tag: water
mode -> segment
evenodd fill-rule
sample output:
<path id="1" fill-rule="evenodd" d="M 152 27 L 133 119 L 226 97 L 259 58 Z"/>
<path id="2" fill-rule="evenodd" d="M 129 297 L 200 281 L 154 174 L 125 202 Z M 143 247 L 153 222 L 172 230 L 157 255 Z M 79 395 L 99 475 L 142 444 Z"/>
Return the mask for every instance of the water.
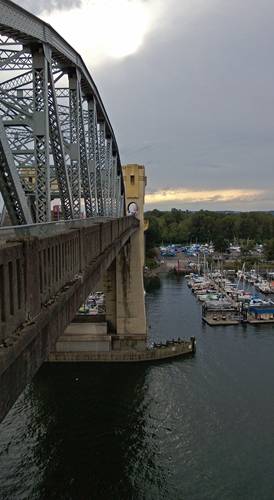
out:
<path id="1" fill-rule="evenodd" d="M 188 338 L 194 334 L 197 340 L 196 356 L 151 364 L 130 365 L 114 364 L 44 364 L 14 406 L 0 427 L 0 500 L 91 500 L 135 500 L 258 499 L 274 500 L 273 456 L 274 446 L 274 431 L 273 427 L 274 399 L 273 383 L 274 377 L 274 330 L 272 325 L 243 325 L 212 328 L 202 323 L 200 305 L 182 277 L 179 282 L 175 276 L 164 276 L 159 284 L 147 285 L 146 299 L 150 341 L 158 342 L 177 337 Z"/>

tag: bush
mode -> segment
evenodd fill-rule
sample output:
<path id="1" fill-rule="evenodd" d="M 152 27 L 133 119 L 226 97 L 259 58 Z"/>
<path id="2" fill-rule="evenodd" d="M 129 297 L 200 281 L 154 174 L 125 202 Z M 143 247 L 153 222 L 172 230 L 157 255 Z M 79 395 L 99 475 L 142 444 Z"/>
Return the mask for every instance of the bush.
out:
<path id="1" fill-rule="evenodd" d="M 155 259 L 147 258 L 145 262 L 145 266 L 151 269 L 155 268 L 156 266 L 157 268 L 157 262 L 156 264 Z"/>

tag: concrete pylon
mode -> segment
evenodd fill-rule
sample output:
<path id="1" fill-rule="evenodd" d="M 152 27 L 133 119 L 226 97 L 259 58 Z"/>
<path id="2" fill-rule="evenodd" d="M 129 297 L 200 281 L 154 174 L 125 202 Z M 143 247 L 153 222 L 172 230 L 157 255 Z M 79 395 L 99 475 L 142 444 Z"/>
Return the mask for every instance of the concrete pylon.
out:
<path id="1" fill-rule="evenodd" d="M 143 210 L 146 180 L 144 166 L 134 165 L 122 167 L 123 176 L 125 188 L 126 208 L 128 216 L 137 217 L 140 222 L 140 229 L 132 235 L 129 241 L 122 249 L 112 264 L 101 279 L 98 285 L 104 291 L 106 298 L 106 317 L 108 325 L 108 332 L 112 334 L 112 347 L 114 350 L 119 349 L 134 349 L 141 350 L 146 348 L 147 330 L 143 276 L 144 256 L 144 227 Z"/>
<path id="2" fill-rule="evenodd" d="M 139 244 L 141 251 L 141 266 L 144 267 L 145 257 L 144 232 L 146 228 L 144 218 L 144 210 L 145 192 L 145 188 L 147 183 L 147 179 L 145 175 L 145 168 L 146 167 L 134 164 L 129 164 L 131 165 L 123 166 L 122 169 L 123 177 L 125 189 L 126 207 L 127 215 L 132 216 L 136 216 L 140 222 L 140 229 L 138 234 Z"/>

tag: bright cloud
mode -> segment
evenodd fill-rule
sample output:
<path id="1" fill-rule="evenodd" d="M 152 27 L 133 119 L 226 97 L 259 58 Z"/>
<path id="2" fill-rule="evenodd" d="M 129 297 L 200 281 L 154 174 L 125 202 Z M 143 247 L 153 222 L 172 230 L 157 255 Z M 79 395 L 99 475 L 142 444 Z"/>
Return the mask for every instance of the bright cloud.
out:
<path id="1" fill-rule="evenodd" d="M 60 33 L 82 56 L 86 63 L 92 60 L 92 64 L 97 64 L 102 63 L 108 57 L 121 58 L 136 52 L 142 43 L 145 35 L 153 21 L 154 1 L 152 8 L 150 3 L 137 0 L 88 0 L 82 4 L 81 10 L 76 8 L 65 13 L 64 12 L 56 11 L 50 14 L 44 13 L 41 17 Z M 163 0 L 160 0 L 160 7 L 159 12 L 162 11 L 161 4 Z"/>
<path id="2" fill-rule="evenodd" d="M 244 189 L 201 191 L 186 191 L 169 189 L 165 191 L 158 191 L 154 193 L 146 195 L 145 200 L 146 204 L 163 204 L 171 202 L 178 202 L 191 203 L 200 202 L 198 203 L 217 202 L 250 201 L 250 199 L 255 199 L 262 194 L 262 191 L 256 190 L 242 190 Z"/>

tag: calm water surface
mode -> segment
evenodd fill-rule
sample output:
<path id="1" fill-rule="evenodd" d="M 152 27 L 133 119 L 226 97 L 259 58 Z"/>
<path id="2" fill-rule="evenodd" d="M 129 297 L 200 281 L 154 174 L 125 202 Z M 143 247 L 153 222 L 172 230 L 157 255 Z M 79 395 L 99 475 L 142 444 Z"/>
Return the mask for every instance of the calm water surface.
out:
<path id="1" fill-rule="evenodd" d="M 201 306 L 190 291 L 184 278 L 178 279 L 174 276 L 164 276 L 159 283 L 147 284 L 146 302 L 150 342 L 180 337 L 187 338 L 194 334 L 197 340 L 197 351 L 195 356 L 150 365 L 94 364 L 44 364 L 0 426 L 0 500 L 94 500 L 137 500 L 258 499 L 274 500 L 274 430 L 273 426 L 274 404 L 274 330 L 273 325 L 212 327 L 203 324 L 201 318 Z"/>

